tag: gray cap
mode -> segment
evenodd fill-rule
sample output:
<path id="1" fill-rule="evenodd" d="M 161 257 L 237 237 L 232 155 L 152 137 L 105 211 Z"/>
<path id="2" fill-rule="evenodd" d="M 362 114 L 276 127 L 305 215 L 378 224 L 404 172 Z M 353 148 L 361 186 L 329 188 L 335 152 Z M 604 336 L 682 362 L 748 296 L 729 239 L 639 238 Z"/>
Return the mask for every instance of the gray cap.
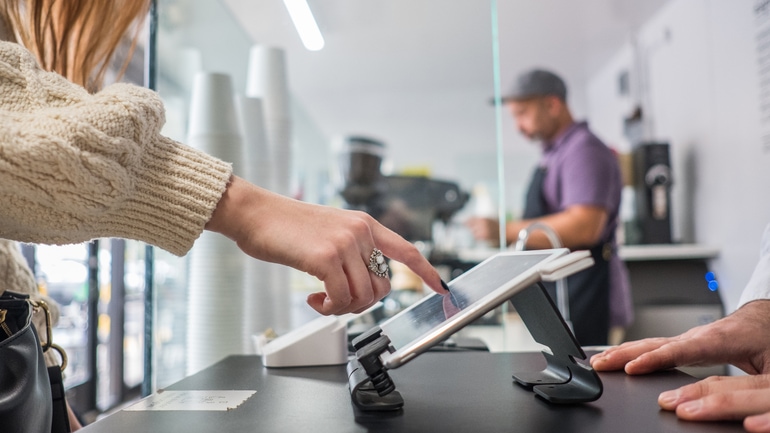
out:
<path id="1" fill-rule="evenodd" d="M 556 96 L 566 101 L 567 88 L 564 82 L 559 76 L 552 72 L 541 69 L 533 69 L 521 73 L 514 81 L 509 89 L 508 93 L 502 97 L 502 102 L 520 100 L 524 100 L 540 96 Z"/>

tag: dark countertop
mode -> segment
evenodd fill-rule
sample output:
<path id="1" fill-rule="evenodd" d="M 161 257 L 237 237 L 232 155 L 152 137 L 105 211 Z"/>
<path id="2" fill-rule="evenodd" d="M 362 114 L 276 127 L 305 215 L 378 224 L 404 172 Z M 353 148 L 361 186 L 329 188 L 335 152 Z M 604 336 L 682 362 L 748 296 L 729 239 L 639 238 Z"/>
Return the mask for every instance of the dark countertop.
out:
<path id="1" fill-rule="evenodd" d="M 405 401 L 404 410 L 394 413 L 361 413 L 351 403 L 344 366 L 266 369 L 257 356 L 232 356 L 167 388 L 167 390 L 257 390 L 255 394 L 236 409 L 224 412 L 202 412 L 120 411 L 84 428 L 85 433 L 185 432 L 386 432 L 482 432 L 509 431 L 547 433 L 582 432 L 600 433 L 661 432 L 743 432 L 740 422 L 700 423 L 680 421 L 671 413 L 660 410 L 656 399 L 660 392 L 693 382 L 693 378 L 679 371 L 671 371 L 636 377 L 617 372 L 600 374 L 605 392 L 596 402 L 573 405 L 550 405 L 512 382 L 511 374 L 516 371 L 540 371 L 545 363 L 540 353 L 495 353 L 471 351 L 466 352 L 429 352 L 390 373 Z"/>

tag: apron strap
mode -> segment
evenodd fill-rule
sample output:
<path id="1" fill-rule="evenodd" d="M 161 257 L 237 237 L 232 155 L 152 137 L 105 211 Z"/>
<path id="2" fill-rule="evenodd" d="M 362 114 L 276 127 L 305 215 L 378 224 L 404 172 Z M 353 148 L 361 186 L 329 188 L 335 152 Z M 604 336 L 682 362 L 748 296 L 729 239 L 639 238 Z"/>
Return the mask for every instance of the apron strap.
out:
<path id="1" fill-rule="evenodd" d="M 541 217 L 547 214 L 547 207 L 542 193 L 544 181 L 546 173 L 546 167 L 539 166 L 534 170 L 526 196 L 526 201 L 523 216 L 524 219 L 529 219 Z"/>

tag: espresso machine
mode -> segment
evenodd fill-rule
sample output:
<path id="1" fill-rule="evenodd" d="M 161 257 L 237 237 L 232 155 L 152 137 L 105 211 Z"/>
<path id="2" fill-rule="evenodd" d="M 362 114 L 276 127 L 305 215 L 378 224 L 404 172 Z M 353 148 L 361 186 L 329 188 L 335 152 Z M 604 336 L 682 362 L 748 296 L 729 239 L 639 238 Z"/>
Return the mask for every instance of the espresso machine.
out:
<path id="1" fill-rule="evenodd" d="M 340 165 L 343 184 L 339 193 L 350 208 L 367 212 L 382 224 L 412 242 L 431 242 L 434 221 L 446 222 L 465 205 L 469 198 L 469 194 L 461 190 L 457 183 L 418 176 L 382 175 L 381 165 L 385 152 L 385 147 L 382 142 L 367 137 L 357 136 L 349 136 L 344 139 L 340 156 Z"/>

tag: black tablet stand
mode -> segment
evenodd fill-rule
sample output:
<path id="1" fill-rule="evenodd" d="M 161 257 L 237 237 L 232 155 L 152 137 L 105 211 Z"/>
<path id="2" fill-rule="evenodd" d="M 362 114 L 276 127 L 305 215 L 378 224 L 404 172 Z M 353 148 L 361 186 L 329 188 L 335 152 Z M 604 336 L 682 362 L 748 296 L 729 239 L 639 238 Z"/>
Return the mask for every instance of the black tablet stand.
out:
<path id="1" fill-rule="evenodd" d="M 585 360 L 586 356 L 543 286 L 538 283 L 514 295 L 510 300 L 535 340 L 549 348 L 551 352 L 542 351 L 546 359 L 546 368 L 538 373 L 523 372 L 513 374 L 515 382 L 532 391 L 538 396 L 551 403 L 564 404 L 584 403 L 597 400 L 603 393 L 602 381 L 590 366 L 579 363 L 575 359 Z M 364 411 L 390 411 L 402 409 L 404 401 L 382 363 L 380 355 L 386 351 L 393 351 L 388 337 L 384 335 L 379 327 L 375 327 L 353 340 L 353 345 L 356 350 L 356 356 L 348 362 L 347 368 L 350 393 L 355 406 Z"/>
<path id="2" fill-rule="evenodd" d="M 537 283 L 513 296 L 510 301 L 535 340 L 549 348 L 551 353 L 543 351 L 547 364 L 544 370 L 534 373 L 523 372 L 514 374 L 513 379 L 522 386 L 533 391 L 540 397 L 552 403 L 567 404 L 595 401 L 602 395 L 603 385 L 598 375 L 590 366 L 577 362 L 575 358 L 586 360 L 585 354 L 541 283 Z"/>

